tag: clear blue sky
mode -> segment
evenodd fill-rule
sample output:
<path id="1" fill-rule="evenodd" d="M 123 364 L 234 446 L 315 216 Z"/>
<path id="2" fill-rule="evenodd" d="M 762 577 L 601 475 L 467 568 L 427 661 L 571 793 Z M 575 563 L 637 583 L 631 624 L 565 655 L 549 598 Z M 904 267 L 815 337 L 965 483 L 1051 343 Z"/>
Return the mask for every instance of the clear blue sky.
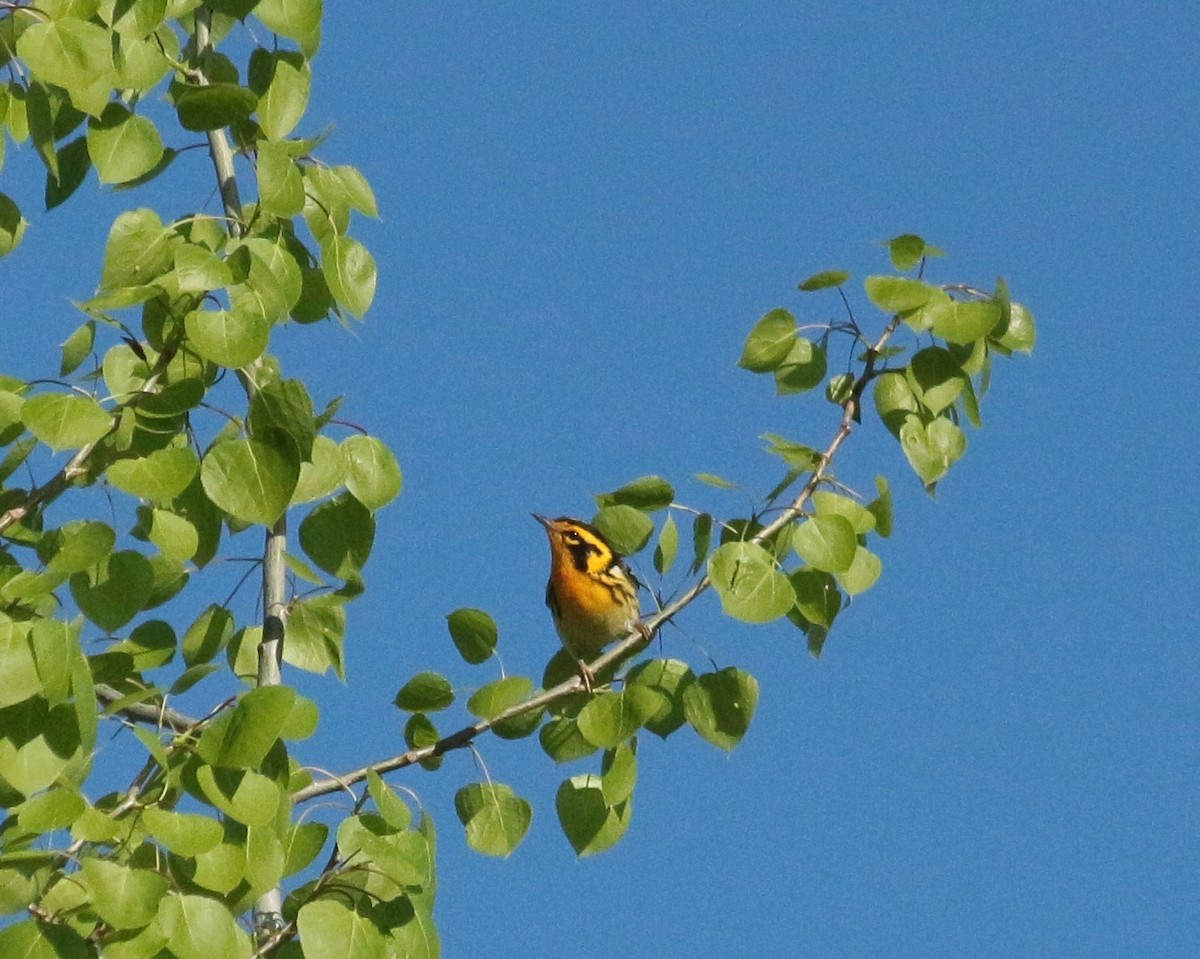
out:
<path id="1" fill-rule="evenodd" d="M 497 675 L 458 664 L 441 617 L 459 605 L 482 606 L 497 616 L 506 668 L 536 675 L 556 641 L 542 601 L 547 546 L 529 512 L 589 514 L 591 494 L 653 471 L 677 482 L 681 500 L 738 513 L 746 495 L 717 496 L 688 477 L 714 471 L 762 492 L 777 478 L 757 436 L 768 429 L 823 446 L 838 412 L 818 400 L 772 398 L 768 384 L 734 368 L 744 333 L 765 309 L 786 305 L 810 323 L 838 316 L 833 299 L 801 299 L 794 284 L 815 270 L 844 266 L 860 277 L 885 266 L 874 241 L 911 230 L 950 251 L 933 277 L 990 285 L 1001 272 L 1040 320 L 1037 355 L 1000 365 L 967 455 L 930 501 L 876 421 L 854 436 L 840 475 L 859 488 L 884 471 L 897 494 L 895 536 L 881 547 L 885 576 L 841 618 L 819 663 L 788 624 L 752 629 L 723 618 L 707 596 L 664 639 L 667 655 L 743 665 L 762 682 L 761 708 L 747 740 L 728 758 L 684 730 L 665 744 L 644 736 L 634 819 L 624 843 L 602 857 L 578 862 L 556 826 L 552 799 L 559 779 L 592 766 L 553 769 L 534 743 L 482 742 L 487 768 L 535 803 L 531 836 L 506 863 L 468 853 L 450 802 L 454 787 L 479 777 L 468 752 L 448 758 L 443 776 L 411 771 L 392 780 L 417 791 L 441 826 L 439 914 L 446 956 L 1074 956 L 1193 956 L 1200 937 L 1200 659 L 1197 650 L 1194 364 L 1200 137 L 1200 19 L 1189 3 L 712 4 L 329 4 L 309 131 L 337 123 L 325 157 L 359 165 L 374 183 L 385 220 L 358 228 L 381 266 L 378 298 L 362 329 L 287 332 L 277 344 L 290 372 L 311 379 L 316 397 L 348 392 L 345 412 L 388 439 L 405 469 L 406 492 L 381 519 L 365 597 L 350 609 L 349 683 L 301 681 L 322 704 L 325 727 L 298 755 L 342 769 L 399 751 L 403 717 L 388 705 L 398 686 L 418 669 L 444 669 L 464 688 Z M 55 347 L 77 322 L 62 299 L 90 294 L 103 235 L 126 195 L 95 205 L 82 197 L 35 222 L 20 253 L 2 265 L 6 366 L 30 375 L 57 362 Z M 204 201 L 192 194 L 160 201 L 167 216 Z"/>

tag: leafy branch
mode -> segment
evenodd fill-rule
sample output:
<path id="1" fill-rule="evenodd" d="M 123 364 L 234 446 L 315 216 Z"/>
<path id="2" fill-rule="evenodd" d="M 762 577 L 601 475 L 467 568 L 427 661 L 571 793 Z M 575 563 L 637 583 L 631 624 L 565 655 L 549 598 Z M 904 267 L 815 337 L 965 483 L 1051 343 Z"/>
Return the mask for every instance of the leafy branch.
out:
<path id="1" fill-rule="evenodd" d="M 580 676 L 574 676 L 547 690 L 540 691 L 490 717 L 483 718 L 429 744 L 350 771 L 317 780 L 295 791 L 292 798 L 296 804 L 348 788 L 374 774 L 382 775 L 435 758 L 453 750 L 467 747 L 479 736 L 507 721 L 542 710 L 586 690 Z M 877 375 L 876 360 L 898 327 L 899 319 L 894 318 L 874 343 L 866 350 L 862 372 L 856 377 L 842 406 L 843 412 L 838 428 L 820 456 L 807 481 L 793 500 L 776 518 L 750 537 L 748 542 L 761 546 L 804 514 L 812 495 L 828 477 L 836 454 L 859 421 L 864 390 Z M 713 585 L 707 572 L 681 595 L 643 621 L 651 636 L 691 604 Z M 649 641 L 644 633 L 635 630 L 589 664 L 595 673 L 602 674 L 621 664 L 646 646 Z"/>

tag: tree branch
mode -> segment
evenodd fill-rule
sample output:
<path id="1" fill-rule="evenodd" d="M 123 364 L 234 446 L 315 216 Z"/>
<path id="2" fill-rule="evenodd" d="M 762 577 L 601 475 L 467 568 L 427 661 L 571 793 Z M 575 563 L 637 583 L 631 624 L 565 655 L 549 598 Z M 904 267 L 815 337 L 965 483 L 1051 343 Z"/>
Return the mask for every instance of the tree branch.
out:
<path id="1" fill-rule="evenodd" d="M 263 576 L 263 636 L 258 649 L 258 687 L 281 684 L 280 667 L 284 634 L 283 610 L 286 604 L 286 569 L 285 562 L 287 526 L 286 511 L 267 532 L 264 547 Z M 244 236 L 243 212 L 232 152 L 224 127 L 208 131 L 207 140 L 230 233 L 234 238 Z M 281 890 L 278 886 L 265 892 L 256 901 L 254 909 L 254 925 L 256 937 L 261 946 L 276 933 L 281 922 L 282 900 Z M 195 52 L 197 64 L 196 79 L 202 86 L 209 83 L 204 61 L 211 49 L 211 9 L 202 5 L 195 13 Z M 252 400 L 255 387 L 252 375 L 242 375 L 248 399 Z"/>
<path id="2" fill-rule="evenodd" d="M 172 730 L 176 733 L 185 733 L 193 731 L 202 721 L 166 706 L 164 702 L 159 700 L 151 702 L 132 703 L 118 708 L 116 713 L 134 721 Z M 96 684 L 95 689 L 97 699 L 106 705 L 111 705 L 125 698 L 125 694 L 106 684 Z"/>
<path id="3" fill-rule="evenodd" d="M 243 213 L 235 170 L 233 153 L 223 128 L 207 131 L 207 139 L 225 214 L 228 219 L 230 234 L 240 238 L 244 232 L 242 217 Z M 211 50 L 211 20 L 212 12 L 207 5 L 202 5 L 195 12 L 195 29 L 194 36 L 197 65 L 194 75 L 200 85 L 208 85 L 209 81 L 204 62 L 206 56 Z"/>
<path id="4" fill-rule="evenodd" d="M 586 691 L 581 677 L 574 676 L 548 690 L 542 691 L 492 717 L 462 728 L 429 746 L 411 750 L 373 764 L 315 781 L 292 794 L 292 801 L 297 804 L 350 787 L 364 780 L 370 771 L 382 775 L 466 746 L 499 723 L 546 707 L 571 695 Z M 827 479 L 834 457 L 853 430 L 861 409 L 864 390 L 877 374 L 875 365 L 879 354 L 896 330 L 899 320 L 893 318 L 875 343 L 868 347 L 863 368 L 843 406 L 843 415 L 837 431 L 820 457 L 808 480 L 789 506 L 774 520 L 748 540 L 760 545 L 801 516 L 813 494 Z M 706 573 L 683 594 L 644 621 L 650 636 L 711 587 L 710 578 Z M 648 643 L 647 636 L 640 631 L 635 631 L 588 665 L 595 674 L 618 664 L 636 653 Z"/>

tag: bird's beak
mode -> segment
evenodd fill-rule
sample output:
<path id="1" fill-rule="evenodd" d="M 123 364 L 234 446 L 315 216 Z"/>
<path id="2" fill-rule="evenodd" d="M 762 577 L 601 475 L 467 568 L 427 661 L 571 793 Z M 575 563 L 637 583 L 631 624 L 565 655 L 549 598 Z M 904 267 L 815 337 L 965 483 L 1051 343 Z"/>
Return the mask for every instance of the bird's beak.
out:
<path id="1" fill-rule="evenodd" d="M 532 513 L 532 517 L 540 523 L 544 528 L 549 529 L 552 522 L 546 517 L 540 514 Z"/>

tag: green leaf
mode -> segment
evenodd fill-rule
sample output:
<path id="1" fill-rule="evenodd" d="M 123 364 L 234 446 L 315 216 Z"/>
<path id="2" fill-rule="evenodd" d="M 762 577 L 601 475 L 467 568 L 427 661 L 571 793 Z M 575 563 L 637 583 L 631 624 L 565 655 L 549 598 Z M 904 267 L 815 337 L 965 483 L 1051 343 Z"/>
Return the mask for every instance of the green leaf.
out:
<path id="1" fill-rule="evenodd" d="M 826 375 L 827 367 L 825 350 L 805 338 L 797 336 L 788 354 L 782 362 L 774 371 L 777 393 L 781 395 L 804 392 L 818 386 Z"/>
<path id="2" fill-rule="evenodd" d="M 624 556 L 635 554 L 645 547 L 654 530 L 654 521 L 642 511 L 632 506 L 621 504 L 603 507 L 593 519 L 593 523 L 605 539 L 619 555 Z"/>
<path id="3" fill-rule="evenodd" d="M 806 445 L 794 442 L 776 434 L 767 433 L 762 436 L 769 442 L 767 451 L 781 458 L 790 469 L 801 472 L 807 472 L 815 468 L 820 461 L 820 454 L 814 449 Z"/>
<path id="4" fill-rule="evenodd" d="M 193 666 L 211 661 L 230 641 L 236 629 L 232 614 L 225 607 L 215 604 L 210 604 L 189 627 L 183 636 L 181 647 L 183 658 L 187 666 Z"/>
<path id="5" fill-rule="evenodd" d="M 234 83 L 216 82 L 203 86 L 183 85 L 176 87 L 175 104 L 181 126 L 188 131 L 205 132 L 229 126 L 249 118 L 255 111 L 258 101 L 254 93 Z"/>
<path id="6" fill-rule="evenodd" d="M 425 671 L 417 674 L 399 690 L 393 702 L 400 709 L 411 712 L 419 711 L 424 712 L 436 711 L 447 708 L 453 703 L 455 697 L 452 686 L 446 678 L 435 672 Z"/>
<path id="7" fill-rule="evenodd" d="M 72 788 L 55 788 L 28 799 L 17 809 L 16 826 L 20 832 L 32 835 L 68 828 L 82 813 L 86 807 L 86 803 L 82 796 Z"/>
<path id="8" fill-rule="evenodd" d="M 928 245 L 922 237 L 912 234 L 903 234 L 886 241 L 884 245 L 888 246 L 892 262 L 896 269 L 903 271 L 907 271 L 917 266 L 924 257 L 944 255 L 943 251 L 936 247 Z"/>
<path id="9" fill-rule="evenodd" d="M 72 668 L 80 653 L 79 638 L 81 623 L 77 620 L 69 624 L 57 619 L 37 619 L 33 623 L 29 636 L 38 673 L 48 699 L 55 705 L 66 700 L 71 692 Z"/>
<path id="10" fill-rule="evenodd" d="M 383 780 L 374 770 L 367 770 L 368 791 L 381 816 L 392 829 L 401 830 L 409 828 L 412 821 L 412 813 L 409 807 Z"/>
<path id="11" fill-rule="evenodd" d="M 874 397 L 877 412 L 885 426 L 895 436 L 899 437 L 901 428 L 911 414 L 917 414 L 921 409 L 911 385 L 903 372 L 889 370 L 878 377 L 875 384 Z"/>
<path id="12" fill-rule="evenodd" d="M 22 215 L 18 206 L 4 193 L 0 192 L 0 257 L 7 256 L 21 243 L 28 222 Z"/>
<path id="13" fill-rule="evenodd" d="M 1015 352 L 1032 353 L 1036 340 L 1036 327 L 1032 313 L 1024 305 L 1012 302 L 1010 310 L 1010 317 L 1007 327 L 999 338 L 998 343 L 1006 349 Z"/>
<path id="14" fill-rule="evenodd" d="M 813 494 L 813 501 L 817 515 L 836 515 L 845 518 L 850 524 L 856 535 L 864 535 L 875 529 L 876 519 L 869 509 L 849 498 L 836 493 L 822 490 Z"/>
<path id="15" fill-rule="evenodd" d="M 177 290 L 181 293 L 204 293 L 225 287 L 233 283 L 233 274 L 226 262 L 213 252 L 205 247 L 192 243 L 178 245 L 174 252 L 174 269 L 173 274 Z"/>
<path id="16" fill-rule="evenodd" d="M 100 290 L 110 291 L 147 284 L 159 277 L 172 264 L 171 233 L 165 229 L 157 213 L 147 208 L 121 213 L 115 220 L 107 238 Z"/>
<path id="17" fill-rule="evenodd" d="M 601 787 L 606 803 L 611 807 L 628 800 L 632 796 L 637 778 L 636 741 L 630 743 L 623 743 L 612 749 L 606 750 L 602 761 L 601 772 Z"/>
<path id="18" fill-rule="evenodd" d="M 721 600 L 723 609 L 729 615 L 746 622 L 757 623 L 768 622 L 783 616 L 794 604 L 795 598 L 787 578 L 777 567 L 771 554 L 760 545 L 746 541 L 736 541 L 723 544 L 709 558 L 709 577 Z"/>
<path id="19" fill-rule="evenodd" d="M 162 931 L 167 935 L 169 949 L 176 959 L 251 959 L 252 947 L 249 937 L 237 924 L 229 908 L 223 903 L 205 896 L 168 894 L 160 906 L 157 921 Z"/>
<path id="20" fill-rule="evenodd" d="M 149 924 L 157 913 L 161 900 L 166 893 L 169 885 L 167 878 L 148 869 L 135 868 L 89 856 L 82 860 L 81 877 L 89 892 L 89 904 L 106 924 L 115 929 L 135 929 Z"/>
<path id="21" fill-rule="evenodd" d="M 344 673 L 345 611 L 339 597 L 316 597 L 292 603 L 287 626 L 287 640 L 284 644 L 283 661 L 299 668 L 321 674 L 331 667 L 340 678 Z"/>
<path id="22" fill-rule="evenodd" d="M 626 678 L 627 686 L 644 686 L 653 690 L 660 695 L 660 709 L 644 721 L 643 727 L 664 739 L 685 723 L 682 700 L 682 692 L 696 678 L 687 664 L 675 659 L 656 659 L 639 663 L 630 670 Z"/>
<path id="23" fill-rule="evenodd" d="M 59 148 L 55 155 L 54 165 L 59 174 L 47 173 L 46 180 L 46 190 L 43 194 L 47 210 L 51 210 L 68 200 L 88 176 L 91 165 L 91 159 L 88 155 L 88 137 L 76 137 L 71 142 Z"/>
<path id="24" fill-rule="evenodd" d="M 594 497 L 598 510 L 617 505 L 625 505 L 644 512 L 652 512 L 664 509 L 671 505 L 675 495 L 673 487 L 663 478 L 656 476 L 644 476 L 612 492 L 598 494 Z"/>
<path id="25" fill-rule="evenodd" d="M 758 683 L 752 676 L 734 667 L 727 667 L 719 671 L 700 675 L 683 692 L 684 710 L 688 721 L 703 738 L 728 752 L 740 742 L 748 728 L 756 709 L 759 693 Z"/>
<path id="26" fill-rule="evenodd" d="M 967 440 L 962 430 L 948 419 L 940 417 L 925 425 L 917 416 L 910 416 L 900 430 L 900 440 L 903 451 L 910 464 L 927 488 L 931 490 L 936 483 L 965 452 Z"/>
<path id="27" fill-rule="evenodd" d="M 389 952 L 383 935 L 371 919 L 353 910 L 340 897 L 336 899 L 318 899 L 309 901 L 299 909 L 296 921 L 304 948 L 304 955 L 313 959 L 327 957 L 341 959 L 384 959 Z"/>
<path id="28" fill-rule="evenodd" d="M 14 959 L 89 959 L 96 954 L 91 945 L 85 941 L 79 933 L 68 927 L 32 920 L 17 922 L 0 931 L 0 955 Z"/>
<path id="29" fill-rule="evenodd" d="M 540 726 L 545 716 L 545 708 L 529 709 L 522 713 L 502 719 L 496 721 L 492 728 L 493 733 L 501 739 L 512 740 L 524 738 L 533 734 Z"/>
<path id="30" fill-rule="evenodd" d="M 304 383 L 297 379 L 272 381 L 256 390 L 251 401 L 248 418 L 251 436 L 271 442 L 280 442 L 279 437 L 271 436 L 273 432 L 285 434 L 288 441 L 294 445 L 301 461 L 310 459 L 316 434 L 315 416 L 312 402 Z"/>
<path id="31" fill-rule="evenodd" d="M 257 768 L 261 765 L 270 750 L 280 738 L 291 717 L 297 698 L 295 691 L 286 686 L 264 686 L 249 691 L 241 696 L 216 740 L 205 748 L 205 741 L 216 726 L 210 726 L 201 737 L 200 754 L 217 766 L 245 769 Z"/>
<path id="32" fill-rule="evenodd" d="M 143 457 L 112 462 L 106 471 L 107 478 L 113 486 L 133 496 L 148 500 L 154 503 L 167 503 L 182 493 L 189 485 L 199 469 L 199 463 L 193 451 L 187 447 L 174 447 L 154 451 Z"/>
<path id="33" fill-rule="evenodd" d="M 171 685 L 168 690 L 169 695 L 178 695 L 192 688 L 208 676 L 220 669 L 217 664 L 209 662 L 190 667 L 183 672 Z"/>
<path id="34" fill-rule="evenodd" d="M 702 513 L 695 516 L 693 523 L 693 561 L 689 571 L 692 576 L 699 571 L 705 564 L 711 544 L 713 517 L 707 513 Z"/>
<path id="35" fill-rule="evenodd" d="M 246 849 L 239 843 L 223 842 L 213 849 L 195 857 L 195 867 L 190 879 L 196 885 L 220 894 L 227 894 L 237 887 L 244 879 L 246 871 Z"/>
<path id="36" fill-rule="evenodd" d="M 165 559 L 181 563 L 185 562 L 194 556 L 199 548 L 199 532 L 191 522 L 179 515 L 164 509 L 154 509 L 139 505 L 137 512 L 139 522 L 132 532 L 134 536 L 152 543 L 157 546 Z"/>
<path id="37" fill-rule="evenodd" d="M 847 570 L 835 574 L 838 582 L 848 595 L 855 596 L 865 591 L 876 582 L 882 572 L 882 565 L 879 558 L 861 545 L 856 549 L 853 561 Z"/>
<path id="38" fill-rule="evenodd" d="M 849 371 L 833 376 L 829 381 L 826 388 L 826 397 L 829 402 L 842 407 L 851 397 L 855 381 L 855 375 Z"/>
<path id="39" fill-rule="evenodd" d="M 409 719 L 405 726 L 404 737 L 406 743 L 410 749 L 422 749 L 432 746 L 438 742 L 440 737 L 435 725 L 424 713 L 414 713 Z M 440 755 L 436 755 L 420 760 L 422 767 L 431 771 L 439 768 L 444 757 Z"/>
<path id="40" fill-rule="evenodd" d="M 0 687 L 0 707 L 12 705 L 43 692 L 44 688 L 29 642 L 29 629 L 23 625 L 0 620 L 0 674 L 5 678 Z"/>
<path id="41" fill-rule="evenodd" d="M 342 494 L 334 499 L 320 504 L 313 508 L 300 525 L 299 534 L 300 543 L 306 554 L 325 572 L 346 580 L 361 571 L 370 555 L 375 533 L 375 522 L 368 509 L 350 494 Z"/>
<path id="42" fill-rule="evenodd" d="M 311 462 L 301 462 L 299 479 L 292 500 L 292 505 L 297 505 L 323 498 L 331 494 L 344 483 L 348 472 L 348 467 L 341 449 L 335 441 L 324 435 L 317 435 L 313 442 Z"/>
<path id="43" fill-rule="evenodd" d="M 160 84 L 173 62 L 181 60 L 179 38 L 169 26 L 163 24 L 148 37 L 124 35 L 119 38 L 114 54 L 114 63 L 116 70 L 115 86 L 125 91 L 147 94 Z M 134 9 L 146 10 L 152 3 L 138 3 Z M 163 158 L 176 155 L 176 151 L 169 149 Z"/>
<path id="44" fill-rule="evenodd" d="M 17 42 L 18 55 L 41 81 L 66 89 L 78 107 L 89 111 L 103 109 L 102 103 L 97 103 L 96 86 L 110 84 L 112 71 L 111 38 L 107 30 L 93 23 L 67 16 L 48 23 L 34 23 L 25 30 Z"/>
<path id="45" fill-rule="evenodd" d="M 472 694 L 466 705 L 469 712 L 477 717 L 491 719 L 527 698 L 533 688 L 533 682 L 526 676 L 508 676 L 485 685 Z"/>
<path id="46" fill-rule="evenodd" d="M 145 0 L 139 3 L 116 1 L 105 6 L 112 9 L 111 24 L 114 30 L 123 37 L 145 37 L 155 32 L 163 22 L 167 12 L 167 0 Z M 106 8 L 105 19 L 109 11 Z"/>
<path id="47" fill-rule="evenodd" d="M 292 132 L 302 118 L 308 105 L 311 87 L 311 70 L 304 58 L 294 52 L 281 50 L 271 52 L 259 47 L 251 54 L 248 78 L 249 86 L 259 97 L 257 113 L 259 123 L 268 140 L 281 140 Z M 260 144 L 260 149 L 267 144 Z"/>
<path id="48" fill-rule="evenodd" d="M 788 357 L 797 335 L 797 324 L 794 316 L 788 310 L 780 308 L 768 312 L 753 327 L 744 346 L 739 366 L 752 372 L 761 373 L 774 371 Z"/>
<path id="49" fill-rule="evenodd" d="M 322 850 L 328 837 L 329 827 L 323 823 L 310 821 L 294 824 L 289 828 L 285 851 L 285 859 L 284 876 L 292 876 L 304 869 L 315 860 Z M 369 773 L 368 777 L 377 774 Z"/>
<path id="50" fill-rule="evenodd" d="M 928 313 L 933 333 L 951 343 L 967 343 L 986 336 L 999 324 L 1001 317 L 1000 308 L 996 303 L 976 301 L 962 302 L 950 300 L 930 307 Z"/>
<path id="51" fill-rule="evenodd" d="M 913 356 L 908 370 L 914 393 L 924 407 L 935 415 L 953 404 L 967 384 L 967 377 L 960 365 L 948 351 L 940 347 L 934 346 L 920 350 Z"/>
<path id="52" fill-rule="evenodd" d="M 202 357 L 221 366 L 237 368 L 247 365 L 262 355 L 270 343 L 271 322 L 260 314 L 234 311 L 199 309 L 188 314 L 185 320 L 185 328 L 190 346 Z"/>
<path id="53" fill-rule="evenodd" d="M 875 483 L 878 494 L 877 498 L 866 507 L 876 519 L 876 530 L 880 536 L 886 538 L 890 536 L 893 528 L 893 503 L 888 482 L 884 476 L 876 476 Z"/>
<path id="54" fill-rule="evenodd" d="M 632 812 L 630 799 L 611 807 L 606 801 L 601 777 L 590 774 L 571 777 L 561 784 L 556 796 L 556 809 L 562 829 L 576 853 L 582 857 L 599 853 L 615 845 L 627 830 Z"/>
<path id="55" fill-rule="evenodd" d="M 154 586 L 155 576 L 153 566 L 144 556 L 133 550 L 115 552 L 90 570 L 73 574 L 70 579 L 70 589 L 75 602 L 88 619 L 105 630 L 114 631 L 127 623 L 146 606 Z"/>
<path id="56" fill-rule="evenodd" d="M 95 566 L 112 551 L 116 541 L 116 535 L 113 529 L 106 524 L 96 521 L 80 521 L 69 522 L 55 532 L 46 534 L 38 548 L 39 558 L 52 570 L 63 573 L 81 572 Z"/>
<path id="57" fill-rule="evenodd" d="M 281 322 L 301 295 L 302 278 L 298 263 L 285 245 L 262 238 L 253 237 L 237 242 L 228 260 L 236 282 L 228 291 L 233 313 L 248 320 L 273 324 Z"/>
<path id="58" fill-rule="evenodd" d="M 73 394 L 41 394 L 24 400 L 21 409 L 21 416 L 26 425 L 39 440 L 56 450 L 78 448 L 100 439 L 113 427 L 112 416 L 92 398 Z"/>
<path id="59" fill-rule="evenodd" d="M 119 103 L 110 103 L 99 118 L 90 120 L 87 136 L 88 153 L 102 183 L 121 183 L 133 180 L 155 168 L 163 157 L 163 144 L 155 124 L 147 118 L 135 115 Z"/>
<path id="60" fill-rule="evenodd" d="M 612 748 L 632 737 L 646 721 L 662 712 L 664 704 L 661 694 L 647 686 L 633 685 L 620 692 L 597 693 L 580 712 L 577 718 L 580 733 L 592 744 L 601 748 Z"/>
<path id="61" fill-rule="evenodd" d="M 322 255 L 323 269 L 330 292 L 341 307 L 357 318 L 361 318 L 369 308 L 374 297 L 377 279 L 377 270 L 374 258 L 360 242 L 344 235 L 336 234 L 329 237 L 322 245 Z"/>
<path id="62" fill-rule="evenodd" d="M 286 144 L 270 142 L 261 142 L 258 148 L 257 172 L 259 195 L 259 207 L 263 212 L 280 217 L 291 217 L 301 213 L 304 203 L 304 189 L 303 178 Z"/>
<path id="63" fill-rule="evenodd" d="M 542 727 L 539 734 L 540 744 L 545 753 L 556 763 L 568 762 L 595 753 L 597 748 L 585 738 L 579 730 L 577 722 L 574 718 L 564 717 L 553 717 Z"/>
<path id="64" fill-rule="evenodd" d="M 797 614 L 804 621 L 796 625 L 812 625 L 828 631 L 841 608 L 842 598 L 832 574 L 812 569 L 804 568 L 791 573 L 790 578 L 797 597 L 796 609 L 788 616 L 794 620 Z"/>
<path id="65" fill-rule="evenodd" d="M 826 270 L 812 275 L 798 285 L 799 290 L 808 292 L 840 286 L 850 278 L 850 273 L 839 270 Z"/>
<path id="66" fill-rule="evenodd" d="M 142 812 L 142 822 L 151 836 L 165 848 L 179 856 L 191 857 L 212 849 L 221 841 L 223 833 L 220 823 L 213 819 L 199 814 L 179 813 L 160 809 L 156 807 L 147 807 Z"/>
<path id="67" fill-rule="evenodd" d="M 347 468 L 346 485 L 357 500 L 373 512 L 387 504 L 400 493 L 402 486 L 402 474 L 398 463 L 388 447 L 380 440 L 374 436 L 357 435 L 346 438 L 340 446 Z"/>
<path id="68" fill-rule="evenodd" d="M 865 291 L 871 302 L 880 309 L 889 313 L 904 312 L 922 307 L 928 302 L 934 291 L 932 286 L 922 281 L 905 277 L 881 275 L 867 277 L 864 283 Z"/>
<path id="69" fill-rule="evenodd" d="M 661 575 L 666 575 L 672 567 L 678 554 L 679 542 L 679 535 L 677 526 L 672 516 L 668 515 L 660 531 L 653 559 L 655 569 Z"/>
<path id="70" fill-rule="evenodd" d="M 471 784 L 459 789 L 455 796 L 455 808 L 460 821 L 465 826 L 468 845 L 478 852 L 506 859 L 519 845 L 527 833 L 532 817 L 532 807 L 527 801 L 516 796 L 511 788 L 501 783 L 490 782 Z"/>
<path id="71" fill-rule="evenodd" d="M 355 167 L 347 165 L 330 167 L 330 171 L 340 184 L 343 196 L 352 208 L 373 218 L 379 218 L 377 202 L 373 191 L 365 176 Z"/>
<path id="72" fill-rule="evenodd" d="M 447 615 L 448 628 L 455 646 L 464 660 L 471 664 L 481 664 L 491 657 L 496 647 L 498 639 L 498 629 L 492 617 L 483 610 L 468 608 L 461 608 Z"/>
<path id="73" fill-rule="evenodd" d="M 302 44 L 315 44 L 319 37 L 322 9 L 322 0 L 261 0 L 253 8 L 254 15 L 260 19 L 267 28 L 278 34 L 298 41 Z"/>
<path id="74" fill-rule="evenodd" d="M 92 351 L 94 345 L 95 321 L 89 320 L 77 328 L 61 345 L 62 360 L 60 366 L 60 376 L 68 376 L 78 368 Z"/>
<path id="75" fill-rule="evenodd" d="M 811 568 L 831 572 L 839 572 L 847 570 L 852 562 L 857 544 L 857 539 L 854 527 L 843 515 L 815 515 L 797 526 L 792 538 L 792 546 Z"/>
<path id="76" fill-rule="evenodd" d="M 243 523 L 272 525 L 286 508 L 298 481 L 299 473 L 299 460 L 273 445 L 252 439 L 220 441 L 208 450 L 201 464 L 200 476 L 204 491 L 215 505 Z"/>
<path id="77" fill-rule="evenodd" d="M 263 826 L 273 821 L 282 797 L 280 787 L 268 777 L 251 770 L 213 767 L 209 765 L 201 765 L 196 772 L 196 780 L 205 798 L 217 808 L 238 822 L 252 826 Z"/>
<path id="78" fill-rule="evenodd" d="M 138 670 L 148 670 L 164 665 L 174 659 L 177 643 L 175 633 L 171 625 L 161 620 L 150 620 L 141 623 L 134 629 L 128 638 L 112 647 L 110 651 L 126 653 L 132 657 L 134 668 Z"/>
<path id="79" fill-rule="evenodd" d="M 703 472 L 693 474 L 696 480 L 706 485 L 717 489 L 730 490 L 739 488 L 738 484 L 713 473 Z"/>

